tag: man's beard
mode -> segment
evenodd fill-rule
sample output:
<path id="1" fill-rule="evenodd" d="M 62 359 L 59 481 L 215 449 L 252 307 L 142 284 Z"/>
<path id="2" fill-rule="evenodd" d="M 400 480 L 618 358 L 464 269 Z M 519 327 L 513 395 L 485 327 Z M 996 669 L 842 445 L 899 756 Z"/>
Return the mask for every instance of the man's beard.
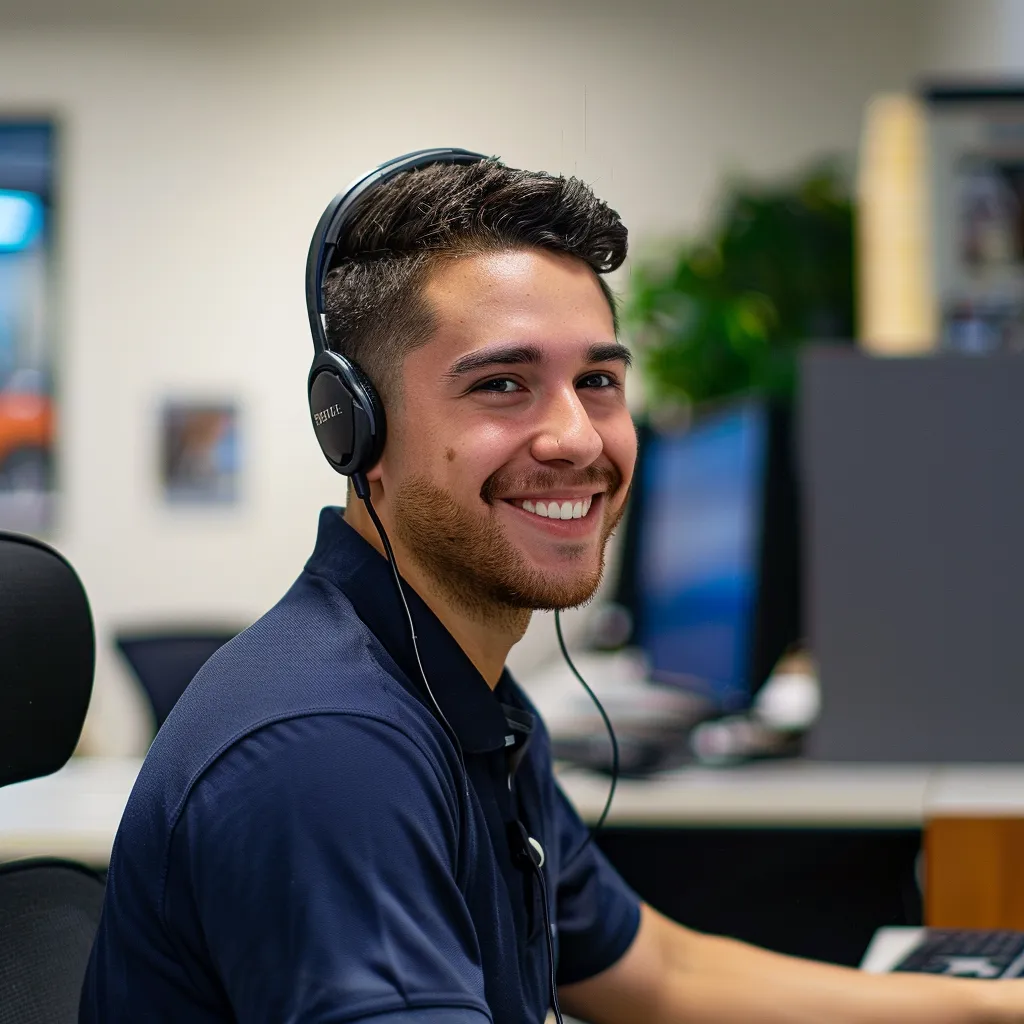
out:
<path id="1" fill-rule="evenodd" d="M 612 467 L 590 467 L 571 476 L 547 470 L 526 477 L 495 473 L 485 482 L 480 494 L 492 510 L 476 514 L 460 504 L 452 493 L 422 477 L 412 477 L 398 487 L 392 502 L 396 533 L 417 563 L 462 610 L 481 619 L 513 611 L 565 609 L 585 604 L 595 594 L 603 575 L 606 542 L 624 513 L 625 501 L 612 513 L 609 502 L 622 485 L 622 475 Z M 540 493 L 559 487 L 591 487 L 605 492 L 604 512 L 597 565 L 552 575 L 530 565 L 505 533 L 495 511 L 496 495 Z M 568 562 L 592 556 L 592 542 L 566 541 L 562 545 Z"/>

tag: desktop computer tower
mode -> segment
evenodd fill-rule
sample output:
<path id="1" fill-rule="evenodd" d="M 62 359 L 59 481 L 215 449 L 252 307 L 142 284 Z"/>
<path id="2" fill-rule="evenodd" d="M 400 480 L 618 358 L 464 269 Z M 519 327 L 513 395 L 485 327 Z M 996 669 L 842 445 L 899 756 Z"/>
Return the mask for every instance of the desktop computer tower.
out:
<path id="1" fill-rule="evenodd" d="M 802 368 L 799 424 L 804 506 L 806 609 L 811 645 L 819 664 L 823 703 L 821 717 L 808 740 L 809 754 L 827 760 L 899 762 L 1007 762 L 1024 756 L 1024 355 L 970 356 L 947 354 L 905 359 L 871 358 L 846 349 L 815 347 L 806 353 Z"/>

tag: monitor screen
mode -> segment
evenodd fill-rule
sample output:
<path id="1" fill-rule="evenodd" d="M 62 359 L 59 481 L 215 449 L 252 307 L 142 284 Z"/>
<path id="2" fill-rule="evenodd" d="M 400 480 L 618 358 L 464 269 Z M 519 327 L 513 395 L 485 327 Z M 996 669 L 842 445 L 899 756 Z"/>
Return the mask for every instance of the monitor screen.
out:
<path id="1" fill-rule="evenodd" d="M 750 700 L 768 433 L 767 413 L 761 405 L 753 402 L 732 406 L 700 419 L 685 432 L 674 434 L 650 432 L 641 467 L 637 563 L 638 639 L 650 660 L 653 679 L 705 691 L 723 710 L 745 706 Z"/>

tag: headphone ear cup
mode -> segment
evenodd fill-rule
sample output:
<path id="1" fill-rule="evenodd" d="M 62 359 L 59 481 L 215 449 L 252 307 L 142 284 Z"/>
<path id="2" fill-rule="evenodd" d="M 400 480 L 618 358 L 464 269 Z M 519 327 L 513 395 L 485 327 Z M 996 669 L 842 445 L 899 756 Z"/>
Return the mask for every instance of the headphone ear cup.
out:
<path id="1" fill-rule="evenodd" d="M 382 400 L 369 378 L 357 364 L 349 362 L 349 366 L 366 399 L 370 420 L 376 428 L 369 434 L 364 467 L 352 472 L 366 472 L 378 462 L 383 452 L 386 435 L 386 419 Z"/>
<path id="2" fill-rule="evenodd" d="M 384 447 L 385 423 L 382 404 L 371 382 L 356 365 L 334 352 L 326 351 L 317 355 L 310 369 L 308 380 L 308 393 L 311 419 L 320 447 L 332 468 L 346 476 L 368 472 L 379 459 Z"/>

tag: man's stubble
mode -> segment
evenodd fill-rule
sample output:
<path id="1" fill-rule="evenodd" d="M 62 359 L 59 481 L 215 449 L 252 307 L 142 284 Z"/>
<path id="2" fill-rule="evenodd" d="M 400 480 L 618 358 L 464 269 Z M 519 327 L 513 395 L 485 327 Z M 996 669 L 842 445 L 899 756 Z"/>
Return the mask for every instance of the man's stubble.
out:
<path id="1" fill-rule="evenodd" d="M 612 513 L 607 502 L 621 488 L 621 473 L 610 467 L 590 467 L 570 479 L 548 470 L 532 474 L 528 480 L 513 479 L 500 471 L 487 480 L 481 492 L 486 508 L 478 514 L 462 506 L 452 493 L 424 477 L 410 477 L 399 486 L 392 500 L 396 534 L 416 562 L 456 606 L 476 619 L 517 618 L 525 611 L 573 608 L 589 602 L 599 587 L 603 574 L 607 541 L 624 514 L 625 501 Z M 602 524 L 597 564 L 576 574 L 570 572 L 552 576 L 530 565 L 506 535 L 496 512 L 497 494 L 541 492 L 561 486 L 577 486 L 592 483 L 606 490 L 605 520 Z M 587 557 L 592 549 L 589 543 L 566 542 L 563 551 L 569 562 Z"/>

